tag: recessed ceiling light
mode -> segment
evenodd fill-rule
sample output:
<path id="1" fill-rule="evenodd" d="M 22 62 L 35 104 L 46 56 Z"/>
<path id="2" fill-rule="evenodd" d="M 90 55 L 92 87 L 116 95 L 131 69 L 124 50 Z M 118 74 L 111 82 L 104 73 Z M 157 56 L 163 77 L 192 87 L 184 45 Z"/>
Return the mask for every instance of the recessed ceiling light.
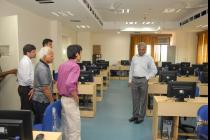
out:
<path id="1" fill-rule="evenodd" d="M 130 13 L 130 9 L 127 9 L 127 13 Z"/>

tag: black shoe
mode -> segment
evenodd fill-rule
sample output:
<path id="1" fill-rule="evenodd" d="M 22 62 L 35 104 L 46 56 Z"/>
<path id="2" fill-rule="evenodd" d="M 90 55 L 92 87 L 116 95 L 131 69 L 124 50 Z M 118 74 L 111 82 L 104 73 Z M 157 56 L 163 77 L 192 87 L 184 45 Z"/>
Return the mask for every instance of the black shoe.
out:
<path id="1" fill-rule="evenodd" d="M 133 122 L 136 124 L 144 123 L 142 122 L 145 120 L 138 119 L 137 119 Z"/>
<path id="2" fill-rule="evenodd" d="M 135 117 L 131 117 L 129 120 L 129 122 L 132 122 L 137 120 L 137 118 Z"/>

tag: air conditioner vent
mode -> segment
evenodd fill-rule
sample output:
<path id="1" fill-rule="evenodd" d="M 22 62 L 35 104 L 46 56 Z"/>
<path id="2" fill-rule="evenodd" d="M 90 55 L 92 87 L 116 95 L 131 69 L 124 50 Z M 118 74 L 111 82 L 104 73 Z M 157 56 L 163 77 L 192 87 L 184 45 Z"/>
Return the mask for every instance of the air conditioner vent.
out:
<path id="1" fill-rule="evenodd" d="M 70 20 L 71 22 L 75 22 L 76 23 L 81 22 L 81 20 Z"/>
<path id="2" fill-rule="evenodd" d="M 95 10 L 94 12 L 94 9 L 92 5 L 87 1 L 89 0 L 80 0 L 85 6 L 93 16 L 101 26 L 103 26 L 103 22 L 101 18 L 100 19 L 99 14 L 98 16 Z"/>
<path id="3" fill-rule="evenodd" d="M 40 4 L 49 4 L 56 3 L 54 1 L 50 0 L 34 0 Z"/>
<path id="4" fill-rule="evenodd" d="M 199 18 L 208 14 L 208 9 L 207 9 L 203 11 L 202 11 L 199 13 L 198 13 L 191 17 L 180 22 L 180 26 L 182 26 L 190 22 Z"/>

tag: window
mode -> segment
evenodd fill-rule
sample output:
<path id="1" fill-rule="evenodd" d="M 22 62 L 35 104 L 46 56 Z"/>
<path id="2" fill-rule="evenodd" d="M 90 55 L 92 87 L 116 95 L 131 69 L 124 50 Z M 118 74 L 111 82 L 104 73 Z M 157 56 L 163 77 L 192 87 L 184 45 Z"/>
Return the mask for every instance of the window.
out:
<path id="1" fill-rule="evenodd" d="M 167 61 L 167 57 L 168 45 L 155 45 L 154 47 L 154 51 L 155 55 L 154 53 L 155 62 L 163 62 Z"/>
<path id="2" fill-rule="evenodd" d="M 147 50 L 146 54 L 150 55 L 151 57 L 151 45 L 147 45 Z M 138 53 L 138 46 L 136 44 L 135 49 L 135 55 L 139 54 Z"/>

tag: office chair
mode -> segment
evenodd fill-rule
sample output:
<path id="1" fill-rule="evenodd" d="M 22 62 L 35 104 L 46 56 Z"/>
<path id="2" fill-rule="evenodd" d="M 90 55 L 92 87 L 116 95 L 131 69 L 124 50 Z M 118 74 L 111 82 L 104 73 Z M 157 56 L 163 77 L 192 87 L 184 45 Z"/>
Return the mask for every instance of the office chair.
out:
<path id="1" fill-rule="evenodd" d="M 62 124 L 60 123 L 61 119 L 61 101 L 59 100 L 57 101 L 56 101 L 52 104 L 48 105 L 48 106 L 45 111 L 43 117 L 42 123 L 40 124 L 36 124 L 33 126 L 33 130 L 40 131 L 53 131 L 53 118 L 52 111 L 54 107 L 56 110 L 56 116 L 57 114 L 56 119 L 57 117 L 56 123 Z"/>
<path id="2" fill-rule="evenodd" d="M 190 129 L 190 132 L 195 132 L 196 128 L 196 127 L 191 125 L 185 124 L 182 123 L 181 118 L 179 120 L 179 129 L 186 133 L 189 132 Z M 195 96 L 198 97 L 200 96 L 199 91 L 200 93 L 199 87 L 196 87 L 196 91 Z M 184 117 L 184 121 L 185 120 L 188 118 Z"/>
<path id="3" fill-rule="evenodd" d="M 196 129 L 199 140 L 208 140 L 208 105 L 205 105 L 201 107 L 200 108 L 197 113 L 197 125 Z"/>

